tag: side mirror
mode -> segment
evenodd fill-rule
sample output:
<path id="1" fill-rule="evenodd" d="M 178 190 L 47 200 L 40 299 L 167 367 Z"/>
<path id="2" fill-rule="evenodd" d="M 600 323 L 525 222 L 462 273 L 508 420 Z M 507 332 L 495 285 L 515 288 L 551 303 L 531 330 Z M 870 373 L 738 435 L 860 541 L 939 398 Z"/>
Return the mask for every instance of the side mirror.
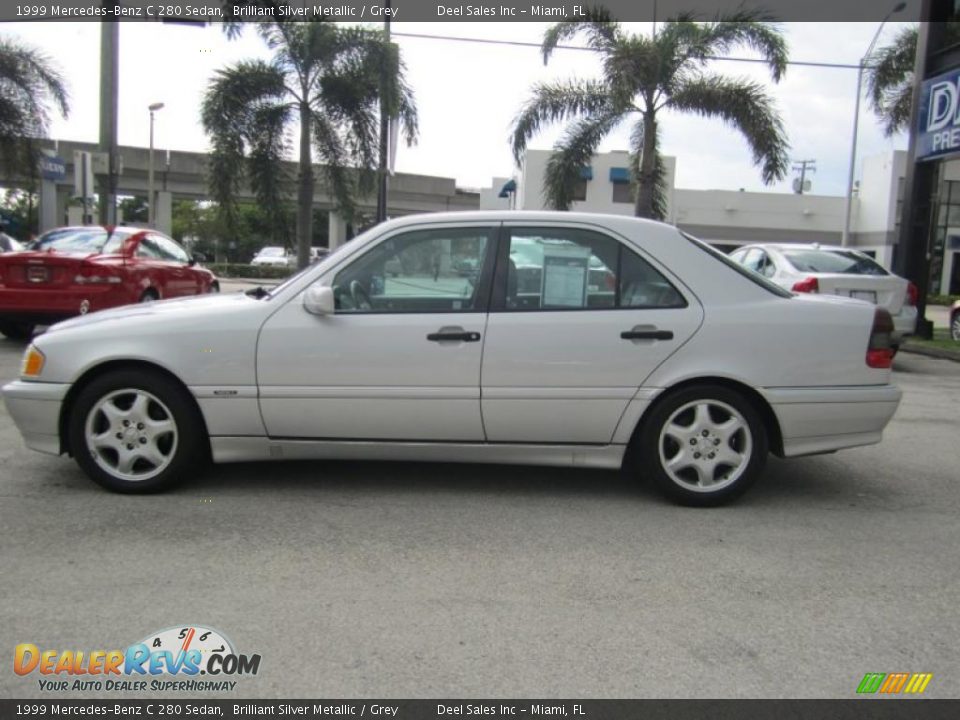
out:
<path id="1" fill-rule="evenodd" d="M 304 309 L 311 314 L 322 316 L 331 315 L 335 312 L 334 290 L 329 286 L 312 285 L 306 291 L 304 295 L 303 302 Z"/>

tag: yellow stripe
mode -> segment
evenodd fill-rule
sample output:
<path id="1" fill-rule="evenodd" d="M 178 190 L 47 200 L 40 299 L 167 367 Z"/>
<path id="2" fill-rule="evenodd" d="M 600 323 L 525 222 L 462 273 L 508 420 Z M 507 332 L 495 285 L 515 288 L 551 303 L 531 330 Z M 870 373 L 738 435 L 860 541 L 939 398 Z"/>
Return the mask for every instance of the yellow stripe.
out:
<path id="1" fill-rule="evenodd" d="M 932 679 L 933 675 L 932 673 L 920 674 L 923 679 L 922 684 L 914 691 L 917 693 L 923 693 L 929 683 Z"/>

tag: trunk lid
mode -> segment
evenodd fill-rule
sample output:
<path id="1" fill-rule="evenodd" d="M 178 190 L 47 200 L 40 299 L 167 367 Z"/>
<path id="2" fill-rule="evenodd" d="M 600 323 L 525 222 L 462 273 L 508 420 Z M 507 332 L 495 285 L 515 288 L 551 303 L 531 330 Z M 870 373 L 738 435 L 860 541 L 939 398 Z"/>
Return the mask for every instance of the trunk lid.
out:
<path id="1" fill-rule="evenodd" d="M 94 258 L 99 259 L 109 257 L 93 253 L 65 253 L 53 251 L 29 252 L 11 253 L 0 256 L 0 276 L 5 286 L 11 288 L 46 290 L 67 287 L 74 284 L 74 277 Z"/>
<path id="2" fill-rule="evenodd" d="M 887 310 L 893 315 L 898 315 L 906 299 L 908 280 L 892 275 L 879 276 L 869 275 L 825 273 L 810 273 L 809 276 L 817 278 L 820 294 L 835 295 L 868 301 Z"/>

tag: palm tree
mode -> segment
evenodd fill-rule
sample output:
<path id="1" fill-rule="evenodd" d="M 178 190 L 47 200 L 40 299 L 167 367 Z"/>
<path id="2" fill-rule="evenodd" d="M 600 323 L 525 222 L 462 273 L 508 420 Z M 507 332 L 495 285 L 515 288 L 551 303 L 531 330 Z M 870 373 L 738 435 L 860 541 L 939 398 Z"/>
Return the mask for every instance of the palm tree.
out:
<path id="1" fill-rule="evenodd" d="M 7 168 L 21 172 L 28 177 L 34 177 L 37 171 L 40 149 L 36 141 L 48 135 L 51 105 L 63 116 L 67 116 L 69 110 L 68 95 L 64 79 L 48 58 L 39 51 L 11 38 L 0 38 L 0 162 Z"/>
<path id="2" fill-rule="evenodd" d="M 768 184 L 785 177 L 788 165 L 788 146 L 780 116 L 762 85 L 746 79 L 728 78 L 705 69 L 711 58 L 741 46 L 757 51 L 768 65 L 774 81 L 779 81 L 786 69 L 787 47 L 779 28 L 759 11 L 741 10 L 709 23 L 692 22 L 689 13 L 665 23 L 651 36 L 626 33 L 602 7 L 589 12 L 585 21 L 564 21 L 548 29 L 541 44 L 545 64 L 559 43 L 582 33 L 589 47 L 603 58 L 601 79 L 539 83 L 517 116 L 512 135 L 512 149 L 518 165 L 529 141 L 547 123 L 572 120 L 547 164 L 544 191 L 548 202 L 557 209 L 568 209 L 581 168 L 589 163 L 602 139 L 627 120 L 631 120 L 631 172 L 637 186 L 635 215 L 663 219 L 666 207 L 662 184 L 664 172 L 658 149 L 658 115 L 663 109 L 719 118 L 740 131 L 751 147 L 755 164 L 760 165 L 763 181 Z"/>
<path id="3" fill-rule="evenodd" d="M 298 265 L 303 268 L 309 261 L 313 219 L 314 157 L 321 162 L 327 186 L 348 223 L 356 218 L 356 197 L 373 191 L 378 156 L 379 102 L 383 94 L 387 113 L 401 122 L 408 145 L 417 138 L 417 115 L 412 92 L 404 78 L 404 67 L 396 46 L 384 42 L 382 33 L 358 27 L 344 27 L 325 20 L 304 23 L 272 22 L 257 24 L 259 34 L 274 53 L 272 60 L 243 61 L 219 71 L 208 88 L 202 107 L 202 123 L 211 140 L 210 191 L 221 209 L 227 229 L 236 226 L 235 196 L 243 179 L 248 179 L 259 203 L 275 217 L 274 227 L 282 227 L 285 194 L 282 161 L 290 148 L 289 127 L 299 124 L 297 212 Z M 382 82 L 381 67 L 388 82 Z"/>
<path id="4" fill-rule="evenodd" d="M 890 44 L 876 49 L 866 61 L 867 87 L 867 97 L 874 112 L 883 125 L 886 135 L 891 136 L 907 128 L 909 123 L 912 104 L 915 56 L 917 47 L 918 31 L 916 26 L 901 29 Z"/>

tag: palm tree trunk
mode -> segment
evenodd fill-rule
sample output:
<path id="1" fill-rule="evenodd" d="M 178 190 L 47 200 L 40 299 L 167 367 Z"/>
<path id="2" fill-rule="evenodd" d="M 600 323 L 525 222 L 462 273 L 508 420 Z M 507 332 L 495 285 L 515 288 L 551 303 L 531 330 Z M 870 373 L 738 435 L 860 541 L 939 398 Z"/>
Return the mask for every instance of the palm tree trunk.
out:
<path id="1" fill-rule="evenodd" d="M 643 145 L 640 153 L 637 192 L 635 206 L 635 216 L 645 218 L 653 218 L 654 214 L 653 210 L 656 176 L 656 139 L 657 125 L 654 113 L 649 109 L 643 116 L 644 131 L 643 136 Z"/>
<path id="2" fill-rule="evenodd" d="M 305 268 L 309 263 L 309 252 L 312 242 L 312 234 L 314 179 L 312 168 L 311 139 L 311 133 L 312 127 L 310 105 L 305 101 L 300 104 L 300 128 L 301 126 L 298 189 L 297 224 L 297 268 Z"/>

